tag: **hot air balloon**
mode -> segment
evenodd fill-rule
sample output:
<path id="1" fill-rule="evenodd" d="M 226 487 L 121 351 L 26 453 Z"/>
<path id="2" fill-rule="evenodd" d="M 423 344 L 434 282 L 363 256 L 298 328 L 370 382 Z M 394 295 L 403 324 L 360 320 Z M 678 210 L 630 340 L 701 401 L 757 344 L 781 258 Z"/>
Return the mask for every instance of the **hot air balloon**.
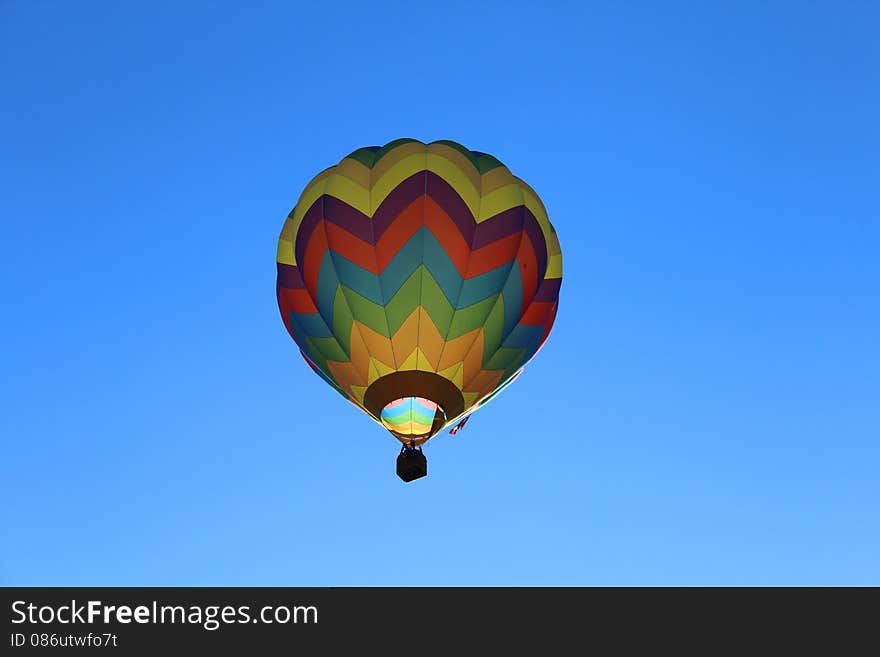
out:
<path id="1" fill-rule="evenodd" d="M 310 367 L 327 383 L 403 443 L 397 459 L 397 473 L 406 482 L 428 474 L 422 444 L 448 427 L 456 427 L 515 380 L 547 339 L 556 315 L 562 276 L 562 257 L 557 235 L 536 192 L 494 157 L 447 140 L 426 143 L 413 139 L 398 139 L 385 145 L 360 148 L 309 181 L 283 225 L 277 249 L 277 299 L 283 322 Z"/>

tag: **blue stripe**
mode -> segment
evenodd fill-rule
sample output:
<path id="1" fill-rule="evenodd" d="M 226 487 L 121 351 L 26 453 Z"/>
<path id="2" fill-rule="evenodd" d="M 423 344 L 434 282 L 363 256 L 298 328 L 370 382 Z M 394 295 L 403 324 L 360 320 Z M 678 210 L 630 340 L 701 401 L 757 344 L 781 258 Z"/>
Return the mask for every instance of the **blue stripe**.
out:
<path id="1" fill-rule="evenodd" d="M 308 336 L 315 337 L 334 337 L 333 333 L 319 313 L 290 313 L 295 317 L 300 329 L 304 331 Z"/>
<path id="2" fill-rule="evenodd" d="M 517 261 L 514 261 L 511 266 L 510 273 L 502 291 L 504 310 L 503 334 L 507 335 L 513 330 L 520 318 L 522 313 L 522 302 L 523 294 L 522 279 L 519 265 Z"/>
<path id="3" fill-rule="evenodd" d="M 462 286 L 462 278 L 453 262 L 434 235 L 426 227 L 419 231 L 424 233 L 424 264 L 442 290 L 450 305 L 455 304 L 459 291 Z"/>
<path id="4" fill-rule="evenodd" d="M 502 344 L 502 347 L 513 348 L 524 348 L 528 350 L 532 348 L 537 349 L 543 336 L 545 328 L 543 325 L 534 326 L 530 325 L 518 324 L 507 336 Z"/>
<path id="5" fill-rule="evenodd" d="M 374 303 L 381 306 L 385 304 L 379 278 L 370 272 L 353 263 L 336 252 L 332 252 L 337 276 L 344 285 Z"/>
<path id="6" fill-rule="evenodd" d="M 379 277 L 360 268 L 362 275 L 378 280 L 385 300 L 390 300 L 418 268 L 422 264 L 423 256 L 424 229 L 420 229 L 417 233 L 413 235 L 394 257 Z"/>
<path id="7" fill-rule="evenodd" d="M 333 307 L 337 290 L 339 286 L 339 280 L 337 276 L 334 262 L 331 254 L 328 250 L 323 256 L 320 267 L 317 284 L 316 304 L 321 315 L 328 325 L 332 325 L 333 311 Z"/>
<path id="8" fill-rule="evenodd" d="M 504 285 L 511 268 L 517 262 L 515 261 L 500 266 L 476 277 L 465 280 L 462 289 L 456 308 L 462 308 L 473 304 L 498 294 Z"/>
<path id="9" fill-rule="evenodd" d="M 325 318 L 332 317 L 332 308 L 325 308 L 326 303 L 332 303 L 339 282 L 379 306 L 385 306 L 422 263 L 429 271 L 454 309 L 460 309 L 493 296 L 503 288 L 510 290 L 510 298 L 516 300 L 510 313 L 518 316 L 521 303 L 522 285 L 515 259 L 474 278 L 463 280 L 454 264 L 440 243 L 427 228 L 421 228 L 407 242 L 393 258 L 381 275 L 377 276 L 330 249 L 322 260 L 318 280 L 318 295 L 320 312 Z M 508 320 L 505 312 L 505 325 Z"/>

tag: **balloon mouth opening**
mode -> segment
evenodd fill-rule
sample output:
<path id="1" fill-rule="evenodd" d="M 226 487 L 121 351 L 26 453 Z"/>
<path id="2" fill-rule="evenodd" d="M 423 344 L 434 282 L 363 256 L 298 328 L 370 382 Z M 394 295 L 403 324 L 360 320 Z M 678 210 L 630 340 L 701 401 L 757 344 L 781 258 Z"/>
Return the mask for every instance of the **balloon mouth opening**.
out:
<path id="1" fill-rule="evenodd" d="M 377 379 L 369 385 L 364 394 L 363 406 L 375 419 L 381 423 L 397 438 L 407 446 L 412 442 L 419 446 L 443 428 L 447 418 L 453 418 L 462 414 L 465 410 L 462 392 L 453 382 L 435 373 L 416 370 L 407 370 L 387 374 Z M 403 400 L 418 400 L 423 399 L 434 406 L 422 411 L 423 427 L 427 424 L 428 430 L 413 432 L 413 425 L 400 427 L 392 421 L 394 404 Z M 410 407 L 417 402 L 409 401 Z"/>
<path id="2" fill-rule="evenodd" d="M 446 421 L 446 415 L 442 406 L 430 399 L 418 396 L 410 396 L 396 399 L 386 404 L 381 410 L 380 419 L 383 425 L 399 440 L 405 444 L 421 444 L 440 431 Z"/>

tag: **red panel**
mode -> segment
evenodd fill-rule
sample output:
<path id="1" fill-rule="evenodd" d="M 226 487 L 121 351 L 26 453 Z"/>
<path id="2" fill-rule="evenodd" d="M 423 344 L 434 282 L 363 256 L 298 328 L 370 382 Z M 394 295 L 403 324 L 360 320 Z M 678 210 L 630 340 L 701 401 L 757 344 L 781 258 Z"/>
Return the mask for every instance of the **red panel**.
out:
<path id="1" fill-rule="evenodd" d="M 317 295 L 317 282 L 321 263 L 328 249 L 328 247 L 324 230 L 315 230 L 310 237 L 306 246 L 304 253 L 304 260 L 302 264 L 301 271 L 306 287 L 314 299 Z"/>
<path id="2" fill-rule="evenodd" d="M 425 224 L 452 260 L 462 278 L 466 277 L 466 271 L 470 250 L 470 246 L 462 235 L 458 227 L 453 220 L 435 200 L 428 196 L 426 200 Z"/>
<path id="3" fill-rule="evenodd" d="M 542 325 L 546 323 L 548 319 L 552 319 L 556 304 L 555 302 L 532 302 L 520 320 L 520 324 L 531 325 Z"/>
<path id="4" fill-rule="evenodd" d="M 375 247 L 375 257 L 379 272 L 383 271 L 399 251 L 406 243 L 424 224 L 423 219 L 425 211 L 424 207 L 425 197 L 421 196 L 415 200 L 396 217 L 388 228 L 382 235 Z"/>
<path id="5" fill-rule="evenodd" d="M 324 230 L 326 230 L 327 239 L 332 250 L 341 256 L 374 274 L 378 275 L 376 256 L 372 245 L 360 239 L 346 230 L 330 222 L 322 220 Z M 321 230 L 320 224 L 316 230 Z"/>
<path id="6" fill-rule="evenodd" d="M 538 262 L 534 247 L 530 239 L 525 235 L 522 240 L 517 258 L 521 276 L 523 288 L 523 308 L 526 308 L 533 300 L 537 290 L 539 281 L 539 277 L 543 277 L 544 272 L 539 272 Z"/>
<path id="7" fill-rule="evenodd" d="M 473 278 L 505 264 L 510 262 L 516 257 L 519 244 L 523 241 L 522 232 L 520 231 L 500 239 L 474 251 L 470 259 L 466 278 Z"/>
<path id="8" fill-rule="evenodd" d="M 284 313 L 290 312 L 305 313 L 316 313 L 318 310 L 313 301 L 309 293 L 306 289 L 291 289 L 281 288 L 278 293 L 279 299 L 279 303 Z"/>

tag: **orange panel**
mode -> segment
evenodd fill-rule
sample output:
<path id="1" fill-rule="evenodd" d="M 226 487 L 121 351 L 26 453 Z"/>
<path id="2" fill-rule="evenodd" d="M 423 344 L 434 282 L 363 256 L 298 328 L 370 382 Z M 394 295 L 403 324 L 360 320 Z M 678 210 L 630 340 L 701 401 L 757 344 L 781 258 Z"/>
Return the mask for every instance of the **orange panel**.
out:
<path id="1" fill-rule="evenodd" d="M 357 324 L 353 322 L 351 327 L 350 342 L 350 358 L 352 366 L 355 368 L 364 381 L 368 380 L 370 361 L 370 354 L 367 346 L 359 331 Z"/>
<path id="2" fill-rule="evenodd" d="M 453 340 L 447 342 L 443 349 L 438 366 L 438 370 L 443 370 L 448 368 L 463 361 L 468 351 L 477 338 L 477 336 L 483 329 L 477 328 Z"/>
<path id="3" fill-rule="evenodd" d="M 334 380 L 345 390 L 351 394 L 351 385 L 367 386 L 367 376 L 362 377 L 355 367 L 350 363 L 342 363 L 334 361 L 327 361 L 327 366 Z"/>
<path id="4" fill-rule="evenodd" d="M 395 364 L 395 357 L 392 348 L 392 344 L 390 339 L 374 331 L 365 325 L 355 321 L 353 325 L 356 325 L 367 347 L 370 356 L 381 362 L 389 368 L 396 369 Z"/>
<path id="5" fill-rule="evenodd" d="M 393 353 L 395 361 L 399 367 L 418 345 L 418 323 L 419 309 L 417 308 L 404 322 L 400 328 L 391 339 Z"/>
<path id="6" fill-rule="evenodd" d="M 444 342 L 443 338 L 440 334 L 434 323 L 426 311 L 419 305 L 418 334 L 419 332 L 419 347 L 435 372 L 437 371 Z"/>
<path id="7" fill-rule="evenodd" d="M 474 378 L 480 372 L 482 365 L 484 347 L 484 337 L 481 329 L 475 340 L 465 356 L 464 360 L 463 381 L 467 382 Z"/>
<path id="8" fill-rule="evenodd" d="M 469 391 L 479 391 L 481 397 L 493 391 L 498 385 L 504 372 L 500 370 L 482 370 L 468 383 L 466 378 L 465 388 Z"/>

